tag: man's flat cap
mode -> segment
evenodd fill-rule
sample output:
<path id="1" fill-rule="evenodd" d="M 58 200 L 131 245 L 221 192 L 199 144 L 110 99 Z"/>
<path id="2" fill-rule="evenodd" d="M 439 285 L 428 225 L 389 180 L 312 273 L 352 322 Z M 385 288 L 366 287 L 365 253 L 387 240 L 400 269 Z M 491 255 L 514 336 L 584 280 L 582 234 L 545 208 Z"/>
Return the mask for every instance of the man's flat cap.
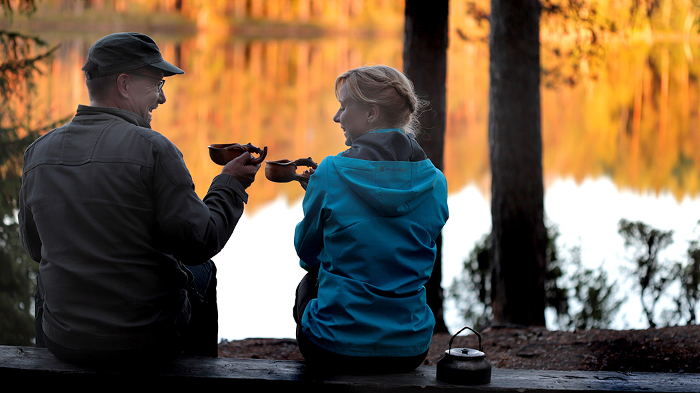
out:
<path id="1" fill-rule="evenodd" d="M 183 70 L 164 60 L 158 47 L 152 38 L 143 34 L 131 32 L 109 34 L 95 42 L 89 50 L 87 61 L 81 70 L 86 71 L 88 78 L 120 73 L 146 66 L 154 67 L 163 71 L 164 76 L 171 76 L 175 74 L 184 74 Z"/>

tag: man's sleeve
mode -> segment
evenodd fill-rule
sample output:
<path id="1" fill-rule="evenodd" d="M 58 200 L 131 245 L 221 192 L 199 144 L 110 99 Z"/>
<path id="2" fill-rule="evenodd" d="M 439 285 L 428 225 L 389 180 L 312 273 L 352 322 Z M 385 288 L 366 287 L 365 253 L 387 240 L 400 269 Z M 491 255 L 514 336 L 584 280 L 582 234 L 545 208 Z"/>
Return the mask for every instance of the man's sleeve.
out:
<path id="1" fill-rule="evenodd" d="M 205 262 L 218 253 L 226 244 L 243 212 L 248 196 L 240 182 L 231 176 L 222 174 L 215 177 L 203 201 L 195 192 L 194 185 L 180 152 L 173 146 L 169 151 L 160 152 L 153 174 L 153 195 L 159 229 L 166 250 L 185 264 L 197 265 Z"/>
<path id="2" fill-rule="evenodd" d="M 31 258 L 37 262 L 41 262 L 41 251 L 42 243 L 40 238 L 30 209 L 26 205 L 25 201 L 26 195 L 26 190 L 23 184 L 20 192 L 19 211 L 18 220 L 19 218 L 20 236 L 21 242 L 24 249 Z"/>

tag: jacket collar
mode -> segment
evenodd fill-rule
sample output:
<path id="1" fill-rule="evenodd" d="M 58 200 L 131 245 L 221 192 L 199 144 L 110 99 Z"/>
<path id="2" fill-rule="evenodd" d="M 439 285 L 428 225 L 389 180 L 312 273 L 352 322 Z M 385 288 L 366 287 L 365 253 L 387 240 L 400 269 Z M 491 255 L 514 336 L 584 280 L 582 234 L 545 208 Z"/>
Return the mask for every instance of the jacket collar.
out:
<path id="1" fill-rule="evenodd" d="M 128 122 L 141 127 L 151 128 L 150 123 L 134 112 L 122 109 L 111 107 L 98 107 L 83 105 L 79 105 L 77 110 L 76 117 L 79 121 L 81 116 L 91 116 L 103 114 L 106 114 L 118 117 Z"/>

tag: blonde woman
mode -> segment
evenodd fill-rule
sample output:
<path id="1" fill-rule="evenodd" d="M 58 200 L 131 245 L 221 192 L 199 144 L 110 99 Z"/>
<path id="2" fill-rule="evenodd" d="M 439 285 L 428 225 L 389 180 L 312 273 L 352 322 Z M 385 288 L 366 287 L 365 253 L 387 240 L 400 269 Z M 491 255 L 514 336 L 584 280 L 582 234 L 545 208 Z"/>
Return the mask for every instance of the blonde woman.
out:
<path id="1" fill-rule="evenodd" d="M 426 302 L 425 284 L 430 277 L 437 252 L 435 241 L 448 217 L 446 180 L 442 173 L 433 165 L 415 139 L 417 117 L 423 103 L 419 100 L 409 79 L 394 68 L 378 65 L 350 70 L 337 78 L 335 88 L 340 107 L 333 119 L 342 129 L 349 149 L 323 160 L 310 178 L 303 203 L 304 219 L 296 226 L 295 243 L 301 267 L 308 272 L 297 288 L 294 316 L 297 323 L 297 338 L 301 352 L 311 365 L 347 372 L 404 372 L 417 368 L 425 358 L 431 341 L 435 320 Z"/>

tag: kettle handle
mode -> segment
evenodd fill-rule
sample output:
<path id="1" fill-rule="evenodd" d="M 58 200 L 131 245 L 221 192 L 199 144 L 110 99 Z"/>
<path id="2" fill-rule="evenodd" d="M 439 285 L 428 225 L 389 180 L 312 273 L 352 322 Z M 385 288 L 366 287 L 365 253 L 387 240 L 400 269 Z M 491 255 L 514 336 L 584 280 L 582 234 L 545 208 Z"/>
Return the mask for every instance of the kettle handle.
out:
<path id="1" fill-rule="evenodd" d="M 451 352 L 453 341 L 457 335 L 466 329 L 470 330 L 476 334 L 479 340 L 479 351 L 483 352 L 481 335 L 475 330 L 469 327 L 466 326 L 460 330 L 454 335 L 452 337 L 449 342 L 449 349 Z"/>

